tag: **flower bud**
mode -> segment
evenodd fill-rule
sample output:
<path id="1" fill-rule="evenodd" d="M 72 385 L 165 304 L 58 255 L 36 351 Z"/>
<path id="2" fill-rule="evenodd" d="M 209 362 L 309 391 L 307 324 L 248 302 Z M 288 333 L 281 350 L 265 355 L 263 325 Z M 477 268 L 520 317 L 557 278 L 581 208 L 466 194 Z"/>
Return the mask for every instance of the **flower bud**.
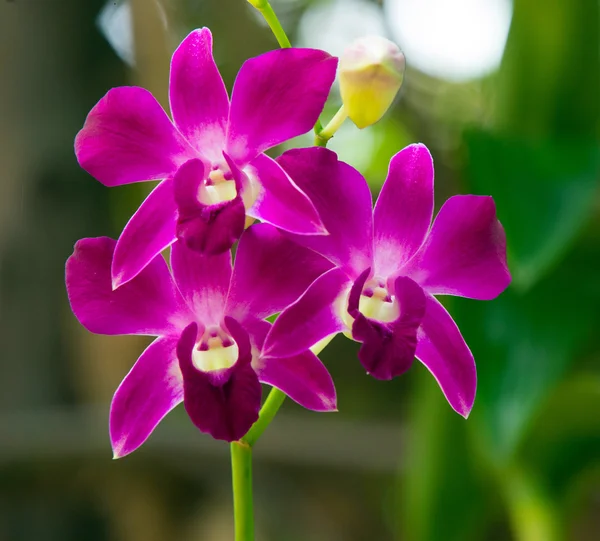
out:
<path id="1" fill-rule="evenodd" d="M 348 117 L 361 129 L 371 125 L 380 120 L 390 106 L 402 84 L 405 67 L 405 59 L 404 55 L 396 44 L 380 36 L 367 36 L 354 41 L 344 52 L 340 59 L 339 70 L 339 80 L 342 100 Z"/>

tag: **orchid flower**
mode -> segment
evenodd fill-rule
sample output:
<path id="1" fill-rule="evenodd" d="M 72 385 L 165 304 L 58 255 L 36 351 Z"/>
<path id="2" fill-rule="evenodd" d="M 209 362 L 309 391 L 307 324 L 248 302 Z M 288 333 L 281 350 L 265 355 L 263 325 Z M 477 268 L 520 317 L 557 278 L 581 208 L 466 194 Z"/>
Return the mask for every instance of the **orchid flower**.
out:
<path id="1" fill-rule="evenodd" d="M 476 370 L 473 357 L 454 321 L 434 295 L 453 295 L 483 300 L 493 299 L 507 287 L 511 280 L 506 261 L 505 233 L 496 216 L 495 206 L 491 196 L 458 195 L 446 200 L 432 225 L 434 169 L 431 155 L 425 146 L 418 144 L 407 147 L 392 158 L 388 174 L 374 209 L 368 185 L 358 171 L 338 160 L 333 152 L 322 148 L 291 150 L 280 156 L 278 163 L 313 201 L 330 235 L 323 237 L 294 237 L 295 241 L 329 258 L 336 266 L 315 280 L 301 297 L 280 314 L 266 339 L 263 349 L 268 355 L 287 356 L 296 354 L 335 333 L 343 332 L 360 343 L 359 358 L 366 371 L 377 379 L 388 380 L 409 370 L 415 356 L 430 370 L 454 410 L 467 418 L 473 404 L 476 388 Z"/>
<path id="2" fill-rule="evenodd" d="M 246 231 L 239 242 L 233 271 L 230 252 L 208 257 L 187 248 L 184 243 L 175 243 L 171 252 L 172 275 L 160 253 L 133 279 L 116 290 L 112 289 L 110 269 L 116 242 L 106 237 L 79 240 L 66 265 L 66 285 L 73 312 L 82 324 L 93 333 L 154 335 L 158 337 L 141 355 L 114 395 L 110 415 L 110 437 L 116 458 L 132 452 L 143 443 L 166 414 L 182 401 L 191 420 L 201 430 L 220 440 L 235 441 L 242 437 L 257 419 L 261 400 L 261 382 L 277 387 L 305 408 L 318 411 L 336 410 L 336 396 L 332 379 L 320 360 L 308 350 L 283 358 L 275 358 L 263 354 L 262 346 L 271 324 L 263 319 L 280 311 L 298 297 L 315 278 L 332 266 L 327 260 L 283 237 L 274 227 L 267 224 L 255 224 Z"/>
<path id="3" fill-rule="evenodd" d="M 250 221 L 257 219 L 296 234 L 326 234 L 325 229 L 312 203 L 275 161 L 262 152 L 267 149 L 310 130 L 317 120 L 326 100 L 336 72 L 337 59 L 320 50 L 293 48 L 271 51 L 246 61 L 237 75 L 230 100 L 212 55 L 212 35 L 206 27 L 189 33 L 172 56 L 169 93 L 172 122 L 149 91 L 138 87 L 114 87 L 93 107 L 75 141 L 75 151 L 80 165 L 100 182 L 109 187 L 147 180 L 162 180 L 131 218 L 117 242 L 111 272 L 114 289 L 131 280 L 163 249 L 179 239 L 193 249 L 210 255 L 228 251 Z M 235 179 L 232 168 L 242 170 Z"/>

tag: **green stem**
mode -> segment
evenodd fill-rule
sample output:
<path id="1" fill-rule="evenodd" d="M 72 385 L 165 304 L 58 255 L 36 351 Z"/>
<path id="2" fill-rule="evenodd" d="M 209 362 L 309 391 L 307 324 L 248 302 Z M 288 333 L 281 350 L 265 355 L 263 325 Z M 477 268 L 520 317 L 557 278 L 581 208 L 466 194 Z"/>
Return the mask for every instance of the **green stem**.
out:
<path id="1" fill-rule="evenodd" d="M 233 489 L 235 533 L 235 541 L 254 541 L 254 524 L 252 490 L 252 447 L 262 434 L 273 419 L 283 402 L 286 396 L 283 392 L 273 387 L 259 413 L 259 418 L 253 425 L 247 434 L 239 441 L 231 443 L 231 454 Z"/>
<path id="2" fill-rule="evenodd" d="M 231 442 L 232 479 L 234 502 L 235 541 L 254 541 L 254 521 L 252 487 L 252 448 L 244 442 Z"/>
<path id="3" fill-rule="evenodd" d="M 254 537 L 253 505 L 252 500 L 252 448 L 274 418 L 287 396 L 280 390 L 273 386 L 260 411 L 258 420 L 254 423 L 248 432 L 240 441 L 231 443 L 231 453 L 234 503 L 235 541 L 253 541 Z M 312 351 L 317 355 L 328 345 L 334 335 L 330 335 L 313 346 Z"/>
<path id="4" fill-rule="evenodd" d="M 316 133 L 314 144 L 317 146 L 326 147 L 328 142 L 341 126 L 348 116 L 343 104 L 331 120 L 325 127 Z"/>
<path id="5" fill-rule="evenodd" d="M 272 31 L 281 48 L 291 48 L 291 43 L 286 34 L 276 14 L 270 4 L 267 0 L 248 0 L 250 4 L 260 12 Z"/>
<path id="6" fill-rule="evenodd" d="M 260 12 L 271 29 L 281 48 L 291 48 L 291 43 L 279 21 L 279 20 L 268 0 L 247 0 L 251 5 Z M 326 147 L 329 140 L 347 117 L 343 110 L 343 105 L 328 125 L 323 129 L 320 119 L 317 119 L 314 127 L 315 135 L 315 146 Z"/>
<path id="7" fill-rule="evenodd" d="M 261 409 L 259 414 L 259 418 L 252 426 L 246 435 L 242 439 L 241 441 L 252 447 L 263 433 L 271 422 L 285 400 L 286 395 L 277 388 L 273 387 L 270 392 Z"/>

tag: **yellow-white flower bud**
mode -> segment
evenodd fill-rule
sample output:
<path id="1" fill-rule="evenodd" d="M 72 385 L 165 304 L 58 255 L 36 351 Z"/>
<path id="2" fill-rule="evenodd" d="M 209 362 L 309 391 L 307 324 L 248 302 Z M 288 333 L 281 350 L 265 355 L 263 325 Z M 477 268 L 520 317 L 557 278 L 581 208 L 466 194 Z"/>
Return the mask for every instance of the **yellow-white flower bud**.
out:
<path id="1" fill-rule="evenodd" d="M 402 84 L 405 67 L 405 59 L 404 55 L 396 44 L 380 36 L 367 36 L 354 41 L 344 52 L 340 59 L 339 68 L 339 80 L 342 100 L 346 114 L 361 129 L 371 125 L 378 121 L 385 113 L 393 101 Z"/>

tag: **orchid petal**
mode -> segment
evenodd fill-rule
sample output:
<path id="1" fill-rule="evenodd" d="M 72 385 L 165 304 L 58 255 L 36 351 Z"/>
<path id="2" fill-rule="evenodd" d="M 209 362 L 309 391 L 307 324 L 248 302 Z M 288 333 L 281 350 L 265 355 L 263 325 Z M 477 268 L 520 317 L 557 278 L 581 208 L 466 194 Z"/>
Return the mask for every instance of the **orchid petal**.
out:
<path id="1" fill-rule="evenodd" d="M 284 358 L 278 358 L 270 357 L 262 359 L 261 367 L 258 373 L 260 381 L 279 389 L 304 408 L 315 411 L 337 411 L 337 401 L 334 383 L 331 376 L 326 368 L 316 355 L 308 350 L 295 356 Z"/>
<path id="2" fill-rule="evenodd" d="M 415 144 L 407 147 L 392 157 L 387 178 L 383 186 L 374 209 L 374 244 L 375 274 L 385 277 L 395 274 L 397 270 L 413 256 L 423 242 L 429 229 L 433 213 L 434 199 L 433 191 L 434 177 L 433 160 L 428 150 L 423 144 Z"/>
<path id="3" fill-rule="evenodd" d="M 226 128 L 229 109 L 229 101 L 226 88 L 214 60 L 212 52 L 212 36 L 209 29 L 203 28 L 191 32 L 181 43 L 172 56 L 170 80 L 170 106 L 174 121 L 179 130 L 200 153 L 214 163 L 222 160 L 221 152 L 225 145 Z"/>
<path id="4" fill-rule="evenodd" d="M 230 200 L 212 204 L 203 204 L 198 198 L 199 190 L 207 189 L 204 184 L 205 167 L 201 160 L 194 159 L 188 161 L 178 170 L 173 179 L 174 195 L 178 208 L 178 220 L 176 228 L 177 238 L 184 243 L 191 249 L 206 254 L 219 254 L 229 250 L 242 233 L 245 225 L 245 210 L 243 202 L 239 194 Z"/>
<path id="5" fill-rule="evenodd" d="M 411 366 L 414 359 L 417 342 L 417 330 L 424 316 L 426 303 L 423 291 L 414 281 L 405 277 L 399 277 L 395 280 L 394 289 L 395 296 L 400 308 L 400 313 L 396 320 L 389 322 L 382 322 L 364 316 L 359 310 L 359 302 L 363 286 L 368 275 L 369 268 L 355 283 L 350 294 L 348 304 L 348 312 L 354 319 L 352 330 L 353 338 L 363 343 L 357 356 L 368 373 L 377 379 L 388 380 L 405 373 Z"/>
<path id="6" fill-rule="evenodd" d="M 324 236 L 292 236 L 295 241 L 320 253 L 342 268 L 349 274 L 356 278 L 364 269 L 372 266 L 372 199 L 368 185 L 360 173 L 347 164 L 338 160 L 335 152 L 322 148 L 295 149 L 286 152 L 276 160 L 298 186 L 312 201 L 328 233 Z"/>
<path id="7" fill-rule="evenodd" d="M 256 179 L 258 192 L 257 199 L 247 213 L 250 216 L 271 224 L 291 233 L 313 235 L 317 234 L 321 235 L 327 233 L 319 216 L 312 202 L 296 185 L 276 161 L 264 154 L 260 154 L 249 164 Z"/>
<path id="8" fill-rule="evenodd" d="M 171 334 L 184 327 L 191 318 L 191 314 L 177 290 L 165 261 L 160 255 L 155 257 L 133 280 L 112 291 L 111 266 L 116 241 L 106 237 L 83 239 L 77 242 L 73 253 L 66 262 L 66 286 L 72 309 L 78 320 L 91 332 L 102 334 L 136 334 L 159 335 Z"/>
<path id="9" fill-rule="evenodd" d="M 231 368 L 207 372 L 199 371 L 194 365 L 192 359 L 192 351 L 195 345 L 197 330 L 196 324 L 192 324 L 184 330 L 177 346 L 177 353 L 183 377 L 184 393 L 184 404 L 189 417 L 199 430 L 210 434 L 216 439 L 231 441 L 239 440 L 258 418 L 261 399 L 261 387 L 258 378 L 251 365 L 251 351 L 248 336 L 241 328 L 228 321 L 226 326 L 239 347 L 239 358 Z"/>
<path id="10" fill-rule="evenodd" d="M 178 242 L 174 244 L 171 250 L 171 265 L 174 278 L 180 291 L 195 315 L 197 320 L 206 325 L 218 325 L 222 320 L 232 271 L 230 251 L 214 256 L 206 256 L 189 249 L 182 243 Z"/>
<path id="11" fill-rule="evenodd" d="M 126 225 L 117 242 L 112 263 L 112 275 L 113 285 L 115 289 L 133 278 L 155 257 L 176 240 L 175 232 L 177 211 L 172 192 L 172 181 L 168 179 L 159 184 L 147 197 Z"/>
<path id="12" fill-rule="evenodd" d="M 238 164 L 248 163 L 260 153 L 287 140 L 311 130 L 324 106 L 336 73 L 337 59 L 321 50 L 290 48 L 271 51 L 246 61 L 238 73 L 232 93 L 227 140 L 227 151 Z"/>
<path id="13" fill-rule="evenodd" d="M 427 296 L 426 314 L 423 320 L 417 346 L 416 357 L 427 367 L 439 384 L 446 398 L 454 410 L 465 418 L 469 415 L 474 402 L 476 389 L 476 369 L 474 359 L 459 330 L 452 318 L 441 304 L 433 297 Z"/>
<path id="14" fill-rule="evenodd" d="M 227 313 L 241 321 L 249 315 L 261 319 L 281 311 L 298 298 L 316 278 L 331 268 L 332 264 L 316 253 L 295 243 L 281 234 L 276 228 L 267 224 L 255 224 L 245 231 L 240 240 L 237 250 L 230 292 L 227 302 Z"/>
<path id="15" fill-rule="evenodd" d="M 336 395 L 334 383 L 329 373 L 318 357 L 308 350 L 292 357 L 283 358 L 265 357 L 259 355 L 271 326 L 269 322 L 249 317 L 244 323 L 244 327 L 249 334 L 253 345 L 259 358 L 253 361 L 253 366 L 261 382 L 278 388 L 303 407 L 315 411 L 336 411 Z"/>
<path id="16" fill-rule="evenodd" d="M 113 398 L 110 413 L 110 436 L 115 458 L 120 458 L 132 452 L 144 443 L 162 419 L 183 400 L 183 384 L 175 350 L 178 337 L 167 336 L 158 338 L 142 354 L 119 386 Z"/>
<path id="17" fill-rule="evenodd" d="M 290 357 L 301 353 L 313 346 L 322 339 L 346 328 L 341 316 L 342 302 L 341 298 L 346 290 L 350 287 L 351 281 L 344 272 L 337 268 L 333 268 L 316 279 L 299 299 L 283 311 L 275 322 L 265 341 L 263 352 L 264 357 Z"/>
<path id="18" fill-rule="evenodd" d="M 149 91 L 138 87 L 118 87 L 110 90 L 93 108 L 88 115 L 81 131 L 77 134 L 75 142 L 75 152 L 81 167 L 106 186 L 114 186 L 148 180 L 164 179 L 172 175 L 181 164 L 195 156 L 195 152 L 173 125 L 164 111 Z"/>
<path id="19" fill-rule="evenodd" d="M 509 284 L 511 279 L 506 260 L 506 237 L 502 226 L 497 219 L 494 201 L 491 197 L 469 195 L 453 196 L 443 205 L 423 246 L 415 256 L 401 272 L 410 276 L 431 294 L 453 295 L 489 301 L 499 295 Z"/>

